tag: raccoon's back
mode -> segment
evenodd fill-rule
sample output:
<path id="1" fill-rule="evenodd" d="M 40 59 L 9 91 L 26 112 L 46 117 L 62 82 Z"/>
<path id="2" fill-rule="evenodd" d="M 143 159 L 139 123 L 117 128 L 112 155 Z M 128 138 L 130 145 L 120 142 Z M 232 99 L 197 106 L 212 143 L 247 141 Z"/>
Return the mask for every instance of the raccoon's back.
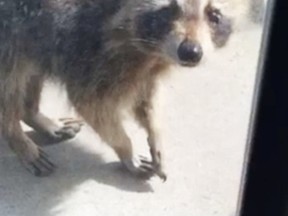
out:
<path id="1" fill-rule="evenodd" d="M 74 63 L 81 59 L 89 60 L 97 55 L 101 50 L 104 38 L 103 27 L 106 21 L 118 11 L 123 0 L 94 0 L 90 1 L 62 0 L 1 0 L 0 4 L 0 62 L 3 69 L 3 65 L 8 67 L 3 71 L 8 71 L 18 58 L 26 58 L 32 60 L 46 71 L 53 72 L 53 60 L 60 59 L 58 69 L 54 74 L 61 73 L 66 73 L 62 70 L 68 69 Z"/>
<path id="2" fill-rule="evenodd" d="M 2 0 L 0 3 L 0 53 L 1 73 L 9 73 L 14 64 L 22 58 L 34 59 L 41 64 L 47 64 L 48 56 L 52 54 L 53 50 L 53 17 L 51 13 L 43 9 L 42 0 Z"/>

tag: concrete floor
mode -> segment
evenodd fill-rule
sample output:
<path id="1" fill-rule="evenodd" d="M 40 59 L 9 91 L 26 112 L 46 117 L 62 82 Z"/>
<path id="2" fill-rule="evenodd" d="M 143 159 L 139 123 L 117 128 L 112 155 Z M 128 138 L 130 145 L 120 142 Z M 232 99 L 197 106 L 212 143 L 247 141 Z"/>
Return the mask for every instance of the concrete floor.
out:
<path id="1" fill-rule="evenodd" d="M 120 169 L 117 159 L 112 151 L 102 143 L 97 136 L 89 128 L 85 127 L 76 139 L 56 145 L 52 145 L 44 148 L 59 167 L 52 176 L 45 178 L 36 178 L 32 176 L 23 169 L 6 145 L 0 145 L 0 216 L 76 216 L 80 215 L 131 216 L 163 215 L 168 216 L 182 215 L 209 216 L 232 216 L 235 210 L 240 181 L 241 172 L 257 62 L 261 35 L 261 27 L 250 24 L 239 28 L 226 48 L 210 54 L 197 69 L 175 68 L 172 76 L 163 83 L 165 99 L 165 108 L 162 113 L 163 123 L 163 135 L 168 173 L 168 182 L 162 183 L 157 177 L 146 183 L 132 178 Z M 56 119 L 60 117 L 67 117 L 67 106 L 64 93 L 54 85 L 47 83 L 43 96 L 42 109 L 44 113 Z M 132 123 L 127 120 L 127 129 L 132 136 L 137 152 L 145 152 L 145 133 Z"/>

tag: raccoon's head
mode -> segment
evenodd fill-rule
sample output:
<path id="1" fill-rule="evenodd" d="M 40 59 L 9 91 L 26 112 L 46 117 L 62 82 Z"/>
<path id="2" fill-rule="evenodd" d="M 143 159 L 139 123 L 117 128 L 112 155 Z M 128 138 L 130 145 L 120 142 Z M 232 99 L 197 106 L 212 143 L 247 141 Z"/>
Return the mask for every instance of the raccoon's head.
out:
<path id="1" fill-rule="evenodd" d="M 142 49 L 148 52 L 154 51 L 153 52 L 160 55 L 165 58 L 173 61 L 185 66 L 195 66 L 200 62 L 204 53 L 202 45 L 203 39 L 199 33 L 204 24 L 210 31 L 206 32 L 210 35 L 211 40 L 216 47 L 223 47 L 227 42 L 232 31 L 231 22 L 220 10 L 213 6 L 211 0 L 210 0 L 203 5 L 204 0 L 142 0 L 142 3 L 133 21 L 134 25 L 133 29 L 134 33 L 134 38 L 137 39 Z"/>

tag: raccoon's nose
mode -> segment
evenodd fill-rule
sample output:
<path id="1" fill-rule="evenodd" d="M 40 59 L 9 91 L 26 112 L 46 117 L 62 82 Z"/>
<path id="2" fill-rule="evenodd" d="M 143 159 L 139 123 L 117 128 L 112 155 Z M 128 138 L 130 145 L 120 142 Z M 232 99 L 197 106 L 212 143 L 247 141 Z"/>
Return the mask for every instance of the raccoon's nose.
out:
<path id="1" fill-rule="evenodd" d="M 201 45 L 197 42 L 192 41 L 185 39 L 180 45 L 178 49 L 178 56 L 181 61 L 185 64 L 195 64 L 199 63 L 203 55 L 203 53 Z"/>

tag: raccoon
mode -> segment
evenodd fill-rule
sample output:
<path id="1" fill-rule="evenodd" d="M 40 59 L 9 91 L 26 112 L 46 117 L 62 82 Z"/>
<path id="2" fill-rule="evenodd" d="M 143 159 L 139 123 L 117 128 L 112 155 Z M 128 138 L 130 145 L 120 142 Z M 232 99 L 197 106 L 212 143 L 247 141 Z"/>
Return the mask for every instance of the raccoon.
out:
<path id="1" fill-rule="evenodd" d="M 163 154 L 161 148 L 159 130 L 156 123 L 155 108 L 153 100 L 157 87 L 157 81 L 168 71 L 169 65 L 178 64 L 187 67 L 194 67 L 200 63 L 203 55 L 202 41 L 198 33 L 203 25 L 208 26 L 215 47 L 223 47 L 227 42 L 232 32 L 232 27 L 230 19 L 214 6 L 212 1 L 194 0 L 32 0 L 0 0 L 0 132 L 26 168 L 36 176 L 47 176 L 54 170 L 55 166 L 48 158 L 47 154 L 23 132 L 19 121 L 24 122 L 36 130 L 53 138 L 73 138 L 81 128 L 81 122 L 69 119 L 65 121 L 64 127 L 60 127 L 39 111 L 39 103 L 43 82 L 48 78 L 54 78 L 60 81 L 66 88 L 70 102 L 81 117 L 98 133 L 102 140 L 112 147 L 124 166 L 134 175 L 146 179 L 156 175 L 166 181 L 167 176 L 163 166 Z M 152 160 L 133 155 L 132 144 L 122 125 L 121 111 L 131 109 L 136 121 L 147 131 L 148 136 L 147 140 L 150 150 Z"/>

